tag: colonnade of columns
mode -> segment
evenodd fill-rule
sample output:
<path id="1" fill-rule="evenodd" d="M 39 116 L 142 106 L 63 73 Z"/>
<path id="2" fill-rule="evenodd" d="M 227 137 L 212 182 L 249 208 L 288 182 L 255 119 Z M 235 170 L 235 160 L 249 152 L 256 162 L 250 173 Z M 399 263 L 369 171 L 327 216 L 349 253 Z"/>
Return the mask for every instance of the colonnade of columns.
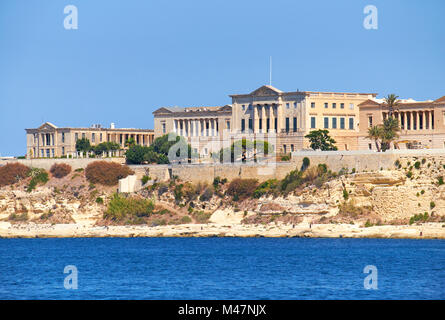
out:
<path id="1" fill-rule="evenodd" d="M 125 147 L 125 142 L 131 138 L 133 138 L 135 142 L 137 145 L 148 146 L 152 144 L 154 140 L 154 134 L 138 133 L 109 133 L 107 137 L 107 142 L 113 142 L 117 143 L 123 147 Z"/>
<path id="2" fill-rule="evenodd" d="M 201 119 L 177 119 L 173 120 L 173 132 L 181 136 L 187 137 L 210 136 L 218 136 L 219 132 L 219 126 L 217 118 L 203 118 Z"/>
<path id="3" fill-rule="evenodd" d="M 283 108 L 282 104 L 256 104 L 251 106 L 253 110 L 252 128 L 250 128 L 248 123 L 245 124 L 245 130 L 251 129 L 255 133 L 280 132 L 284 129 L 283 124 Z"/>
<path id="4" fill-rule="evenodd" d="M 414 110 L 412 111 L 394 112 L 394 117 L 399 120 L 400 127 L 404 130 L 434 130 L 434 110 Z M 385 120 L 388 116 L 388 113 L 383 113 L 383 117 Z"/>
<path id="5" fill-rule="evenodd" d="M 41 133 L 41 143 L 38 145 L 43 146 L 54 146 L 55 144 L 55 137 L 54 133 Z"/>

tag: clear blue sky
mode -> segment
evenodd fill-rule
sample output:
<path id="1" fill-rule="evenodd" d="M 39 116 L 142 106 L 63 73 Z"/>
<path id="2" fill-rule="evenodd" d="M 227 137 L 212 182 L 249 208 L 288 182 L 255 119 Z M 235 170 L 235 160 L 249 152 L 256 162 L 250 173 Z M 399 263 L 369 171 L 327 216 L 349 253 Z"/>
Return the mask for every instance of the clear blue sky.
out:
<path id="1" fill-rule="evenodd" d="M 404 98 L 435 99 L 445 94 L 445 0 L 347 0 L 326 1 L 310 0 L 238 1 L 226 0 L 154 1 L 68 0 L 46 1 L 0 0 L 0 155 L 22 155 L 26 153 L 25 128 L 34 128 L 47 120 L 59 126 L 89 126 L 96 122 L 107 126 L 114 121 L 118 127 L 153 128 L 152 112 L 160 106 L 219 105 L 230 103 L 229 94 L 249 92 L 269 82 L 269 56 L 273 56 L 273 85 L 282 90 L 309 90 L 377 92 L 380 97 L 393 92 Z M 363 9 L 368 3 L 378 7 L 378 30 L 363 29 Z M 78 6 L 79 30 L 64 30 L 64 5 Z"/>

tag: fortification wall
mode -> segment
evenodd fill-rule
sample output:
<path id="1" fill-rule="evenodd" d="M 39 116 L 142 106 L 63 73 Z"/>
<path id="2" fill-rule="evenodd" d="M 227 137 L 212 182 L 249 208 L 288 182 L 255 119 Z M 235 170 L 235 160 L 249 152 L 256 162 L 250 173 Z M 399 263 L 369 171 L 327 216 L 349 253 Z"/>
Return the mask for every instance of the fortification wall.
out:
<path id="1" fill-rule="evenodd" d="M 231 164 L 211 164 L 165 165 L 131 166 L 138 176 L 142 177 L 147 171 L 151 178 L 161 181 L 166 181 L 172 176 L 176 176 L 184 181 L 189 181 L 193 183 L 202 182 L 212 183 L 214 178 L 218 176 L 230 180 L 237 178 L 249 179 L 250 178 L 257 179 L 261 182 L 270 179 L 282 179 L 292 170 L 301 168 L 304 157 L 309 157 L 311 165 L 317 165 L 323 163 L 327 165 L 329 169 L 337 172 L 343 168 L 347 168 L 350 173 L 354 168 L 356 172 L 373 171 L 377 171 L 381 169 L 392 169 L 396 160 L 409 160 L 414 163 L 417 159 L 430 159 L 434 158 L 436 162 L 445 164 L 445 149 L 431 150 L 394 150 L 383 153 L 379 153 L 371 151 L 347 151 L 325 152 L 297 152 L 292 154 L 292 160 L 289 162 L 282 162 L 270 164 L 239 163 Z"/>
<path id="2" fill-rule="evenodd" d="M 96 161 L 108 161 L 115 162 L 120 164 L 125 163 L 125 158 L 83 158 L 69 159 L 51 158 L 46 159 L 16 159 L 0 160 L 0 166 L 9 163 L 20 163 L 29 167 L 42 168 L 46 170 L 49 170 L 53 164 L 58 163 L 65 163 L 71 166 L 73 170 L 80 168 L 84 168 L 90 163 Z"/>

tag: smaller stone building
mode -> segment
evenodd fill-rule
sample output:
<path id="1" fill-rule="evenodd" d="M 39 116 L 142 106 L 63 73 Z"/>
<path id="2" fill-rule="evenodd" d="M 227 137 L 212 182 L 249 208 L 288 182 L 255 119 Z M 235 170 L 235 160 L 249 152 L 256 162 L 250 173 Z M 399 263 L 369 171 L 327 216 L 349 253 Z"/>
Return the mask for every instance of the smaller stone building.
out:
<path id="1" fill-rule="evenodd" d="M 399 132 L 400 136 L 398 143 L 399 148 L 404 149 L 418 149 L 422 148 L 433 149 L 445 148 L 445 95 L 437 100 L 417 101 L 411 99 L 401 100 L 399 104 L 394 108 L 393 116 L 399 120 L 401 131 Z M 360 113 L 359 150 L 371 150 L 376 148 L 374 142 L 367 137 L 369 128 L 376 125 L 382 124 L 385 118 L 388 117 L 389 111 L 388 105 L 381 99 L 369 99 L 359 105 Z"/>
<path id="2" fill-rule="evenodd" d="M 150 129 L 117 128 L 112 123 L 110 128 L 105 128 L 100 125 L 94 125 L 89 128 L 80 128 L 64 127 L 60 128 L 49 122 L 46 122 L 38 128 L 32 129 L 26 129 L 27 141 L 27 158 L 49 158 L 70 156 L 74 157 L 77 156 L 76 147 L 76 141 L 83 138 L 88 138 L 92 146 L 105 142 L 114 142 L 120 145 L 122 151 L 126 149 L 125 142 L 132 137 L 137 145 L 150 146 L 154 140 L 154 131 Z M 123 154 L 120 151 L 118 155 Z"/>

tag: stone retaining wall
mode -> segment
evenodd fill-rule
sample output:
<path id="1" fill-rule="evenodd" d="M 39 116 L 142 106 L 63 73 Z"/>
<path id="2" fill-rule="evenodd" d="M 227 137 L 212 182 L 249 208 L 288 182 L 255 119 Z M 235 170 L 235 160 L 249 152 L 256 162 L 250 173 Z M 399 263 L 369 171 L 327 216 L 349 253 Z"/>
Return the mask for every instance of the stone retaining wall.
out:
<path id="1" fill-rule="evenodd" d="M 242 163 L 228 164 L 198 164 L 176 165 L 150 165 L 130 166 L 136 173 L 140 177 L 148 173 L 151 178 L 160 181 L 165 181 L 169 180 L 171 176 L 178 176 L 181 180 L 195 183 L 200 182 L 206 182 L 211 183 L 215 177 L 227 178 L 229 181 L 239 177 L 245 179 L 252 178 L 257 179 L 261 182 L 270 179 L 283 179 L 291 170 L 300 169 L 303 161 L 303 157 L 309 157 L 311 165 L 325 164 L 333 171 L 337 172 L 343 168 L 347 168 L 350 173 L 354 168 L 356 172 L 368 172 L 395 168 L 395 161 L 398 160 L 408 159 L 414 162 L 418 159 L 428 159 L 433 158 L 438 162 L 442 161 L 445 165 L 445 149 L 438 150 L 394 150 L 383 153 L 379 153 L 371 151 L 351 151 L 329 152 L 300 152 L 292 154 L 292 160 L 289 162 L 282 162 L 267 164 Z"/>
<path id="2" fill-rule="evenodd" d="M 4 165 L 8 163 L 20 163 L 29 167 L 42 168 L 46 170 L 49 170 L 53 164 L 58 163 L 65 163 L 71 166 L 73 170 L 80 168 L 84 168 L 90 163 L 96 161 L 109 161 L 123 164 L 125 162 L 125 158 L 79 158 L 74 159 L 52 158 L 46 159 L 16 159 L 0 160 L 0 166 Z"/>

